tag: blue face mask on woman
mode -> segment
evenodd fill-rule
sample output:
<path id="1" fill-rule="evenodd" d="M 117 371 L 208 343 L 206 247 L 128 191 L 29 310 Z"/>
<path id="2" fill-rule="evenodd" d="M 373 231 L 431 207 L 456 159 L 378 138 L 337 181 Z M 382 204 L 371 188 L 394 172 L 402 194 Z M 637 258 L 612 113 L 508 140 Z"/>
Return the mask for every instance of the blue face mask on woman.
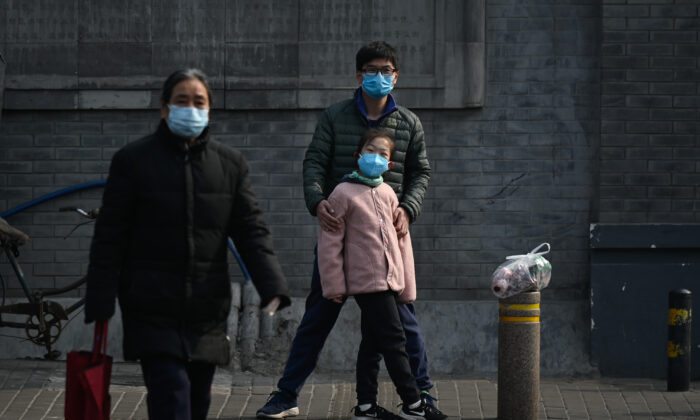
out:
<path id="1" fill-rule="evenodd" d="M 176 135 L 181 137 L 190 139 L 198 137 L 208 125 L 208 109 L 200 109 L 192 107 L 182 107 L 170 104 L 169 107 L 168 125 L 171 131 Z"/>
<path id="2" fill-rule="evenodd" d="M 373 76 L 366 74 L 363 75 L 363 81 L 362 85 L 363 91 L 373 98 L 380 99 L 388 95 L 393 88 L 394 74 L 388 75 L 384 75 L 380 72 L 378 72 Z"/>
<path id="3" fill-rule="evenodd" d="M 375 154 L 362 154 L 358 160 L 358 165 L 362 174 L 370 178 L 376 178 L 380 176 L 389 169 L 388 166 L 389 161 L 385 158 L 379 155 Z"/>

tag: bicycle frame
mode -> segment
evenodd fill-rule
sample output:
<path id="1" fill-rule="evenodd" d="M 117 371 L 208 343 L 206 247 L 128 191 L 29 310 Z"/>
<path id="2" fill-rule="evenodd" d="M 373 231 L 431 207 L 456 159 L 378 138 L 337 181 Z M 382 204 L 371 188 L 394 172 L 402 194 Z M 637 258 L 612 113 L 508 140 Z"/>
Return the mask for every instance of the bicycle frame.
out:
<path id="1" fill-rule="evenodd" d="M 84 304 L 85 298 L 82 298 L 67 308 L 56 302 L 44 299 L 45 296 L 58 295 L 77 288 L 86 282 L 86 277 L 62 288 L 48 289 L 30 289 L 20 265 L 15 256 L 15 250 L 4 246 L 5 253 L 21 286 L 28 301 L 9 304 L 0 306 L 0 327 L 7 327 L 24 329 L 29 340 L 38 345 L 44 346 L 47 350 L 46 358 L 55 360 L 61 353 L 51 349 L 52 345 L 61 334 L 63 327 L 61 323 L 69 320 L 69 315 Z M 26 321 L 20 322 L 4 319 L 3 315 L 27 316 Z"/>
<path id="2" fill-rule="evenodd" d="M 5 253 L 22 288 L 28 302 L 0 306 L 0 327 L 24 328 L 30 340 L 36 344 L 45 346 L 48 351 L 45 357 L 51 359 L 57 358 L 61 353 L 51 350 L 51 346 L 61 333 L 61 321 L 69 320 L 68 316 L 84 305 L 85 298 L 82 298 L 67 308 L 63 308 L 58 302 L 44 301 L 45 296 L 58 295 L 77 288 L 87 281 L 87 277 L 83 277 L 79 280 L 61 288 L 32 290 L 25 279 L 24 274 L 13 250 L 5 247 Z M 54 198 L 85 189 L 104 186 L 107 180 L 98 180 L 77 185 L 59 190 L 45 195 L 0 213 L 0 217 L 5 218 L 29 208 Z M 250 275 L 232 240 L 228 238 L 227 244 L 237 261 L 246 280 L 250 280 Z M 25 315 L 29 317 L 27 321 L 23 323 L 2 320 L 2 314 Z M 58 328 L 55 335 L 51 335 L 53 326 Z M 37 331 L 36 335 L 32 336 L 33 330 Z"/>
<path id="3" fill-rule="evenodd" d="M 38 345 L 43 345 L 48 351 L 45 357 L 49 359 L 56 359 L 61 353 L 51 349 L 52 344 L 57 340 L 62 330 L 61 321 L 69 321 L 69 315 L 84 305 L 85 298 L 82 298 L 67 308 L 56 302 L 43 300 L 47 296 L 58 295 L 77 288 L 86 282 L 86 276 L 62 288 L 48 289 L 32 289 L 27 282 L 20 265 L 12 249 L 5 248 L 5 253 L 28 301 L 0 306 L 0 327 L 5 327 L 25 329 L 28 339 Z M 89 188 L 105 186 L 106 180 L 98 180 L 77 185 L 47 194 L 0 213 L 0 217 L 5 218 L 51 199 L 74 192 Z M 16 322 L 1 319 L 3 314 L 10 315 L 25 315 L 29 318 L 24 322 Z"/>
<path id="4" fill-rule="evenodd" d="M 59 295 L 74 289 L 86 282 L 86 278 L 84 277 L 77 281 L 61 288 L 45 289 L 40 289 L 32 290 L 26 281 L 22 269 L 12 251 L 8 249 L 5 249 L 5 253 L 23 290 L 25 295 L 31 304 L 37 304 L 37 301 L 41 301 L 45 297 Z M 84 297 L 74 304 L 65 310 L 67 316 L 84 303 Z M 0 315 L 4 312 L 4 310 L 8 305 L 0 306 Z M 0 326 L 2 326 L 2 322 L 0 319 Z"/>
<path id="5" fill-rule="evenodd" d="M 32 295 L 31 290 L 25 280 L 23 272 L 20 267 L 13 252 L 10 249 L 6 248 L 5 253 L 22 287 L 25 294 L 31 303 L 35 303 L 35 299 Z"/>

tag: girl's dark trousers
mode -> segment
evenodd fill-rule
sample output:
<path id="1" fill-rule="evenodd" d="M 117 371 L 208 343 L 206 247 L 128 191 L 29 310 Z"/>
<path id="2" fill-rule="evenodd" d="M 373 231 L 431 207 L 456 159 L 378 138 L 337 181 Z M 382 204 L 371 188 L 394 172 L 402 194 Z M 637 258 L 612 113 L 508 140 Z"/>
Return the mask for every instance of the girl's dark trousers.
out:
<path id="1" fill-rule="evenodd" d="M 406 350 L 406 339 L 397 307 L 395 293 L 391 291 L 374 293 L 353 296 L 361 309 L 361 327 L 362 339 L 358 353 L 356 369 L 356 375 L 358 404 L 373 403 L 377 401 L 378 385 L 377 380 L 381 358 L 384 357 L 386 367 L 399 395 L 404 403 L 410 404 L 419 401 L 419 392 L 411 368 Z"/>

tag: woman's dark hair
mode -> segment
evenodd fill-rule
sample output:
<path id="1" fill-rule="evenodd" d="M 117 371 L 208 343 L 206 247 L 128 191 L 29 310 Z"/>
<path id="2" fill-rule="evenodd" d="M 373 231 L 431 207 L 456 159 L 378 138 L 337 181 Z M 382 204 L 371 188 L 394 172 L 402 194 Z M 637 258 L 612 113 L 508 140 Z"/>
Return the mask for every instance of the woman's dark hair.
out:
<path id="1" fill-rule="evenodd" d="M 398 54 L 395 48 L 383 41 L 374 41 L 362 46 L 356 55 L 356 70 L 361 71 L 364 65 L 373 60 L 379 58 L 388 60 L 393 64 L 394 68 L 398 70 L 399 66 Z"/>
<path id="2" fill-rule="evenodd" d="M 394 154 L 395 148 L 395 141 L 390 133 L 382 129 L 374 128 L 370 128 L 365 131 L 362 136 L 358 144 L 358 147 L 355 153 L 359 154 L 364 146 L 369 142 L 375 138 L 380 137 L 386 138 L 390 140 L 390 156 Z"/>
<path id="3" fill-rule="evenodd" d="M 212 96 L 211 91 L 207 77 L 203 71 L 195 68 L 190 68 L 186 69 L 181 69 L 176 71 L 169 76 L 164 83 L 160 100 L 166 104 L 170 102 L 173 90 L 176 85 L 184 80 L 193 79 L 199 80 L 204 86 L 207 92 L 209 102 L 211 108 L 212 100 Z"/>

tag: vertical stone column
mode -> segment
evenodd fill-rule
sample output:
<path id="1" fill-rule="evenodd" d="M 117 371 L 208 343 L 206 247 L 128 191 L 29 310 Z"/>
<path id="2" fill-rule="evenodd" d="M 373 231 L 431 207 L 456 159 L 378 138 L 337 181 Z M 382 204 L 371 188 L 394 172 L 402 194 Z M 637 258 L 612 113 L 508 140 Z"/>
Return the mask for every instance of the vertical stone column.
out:
<path id="1" fill-rule="evenodd" d="M 538 419 L 540 358 L 540 293 L 536 291 L 522 293 L 499 301 L 498 364 L 498 420 L 534 420 Z"/>

